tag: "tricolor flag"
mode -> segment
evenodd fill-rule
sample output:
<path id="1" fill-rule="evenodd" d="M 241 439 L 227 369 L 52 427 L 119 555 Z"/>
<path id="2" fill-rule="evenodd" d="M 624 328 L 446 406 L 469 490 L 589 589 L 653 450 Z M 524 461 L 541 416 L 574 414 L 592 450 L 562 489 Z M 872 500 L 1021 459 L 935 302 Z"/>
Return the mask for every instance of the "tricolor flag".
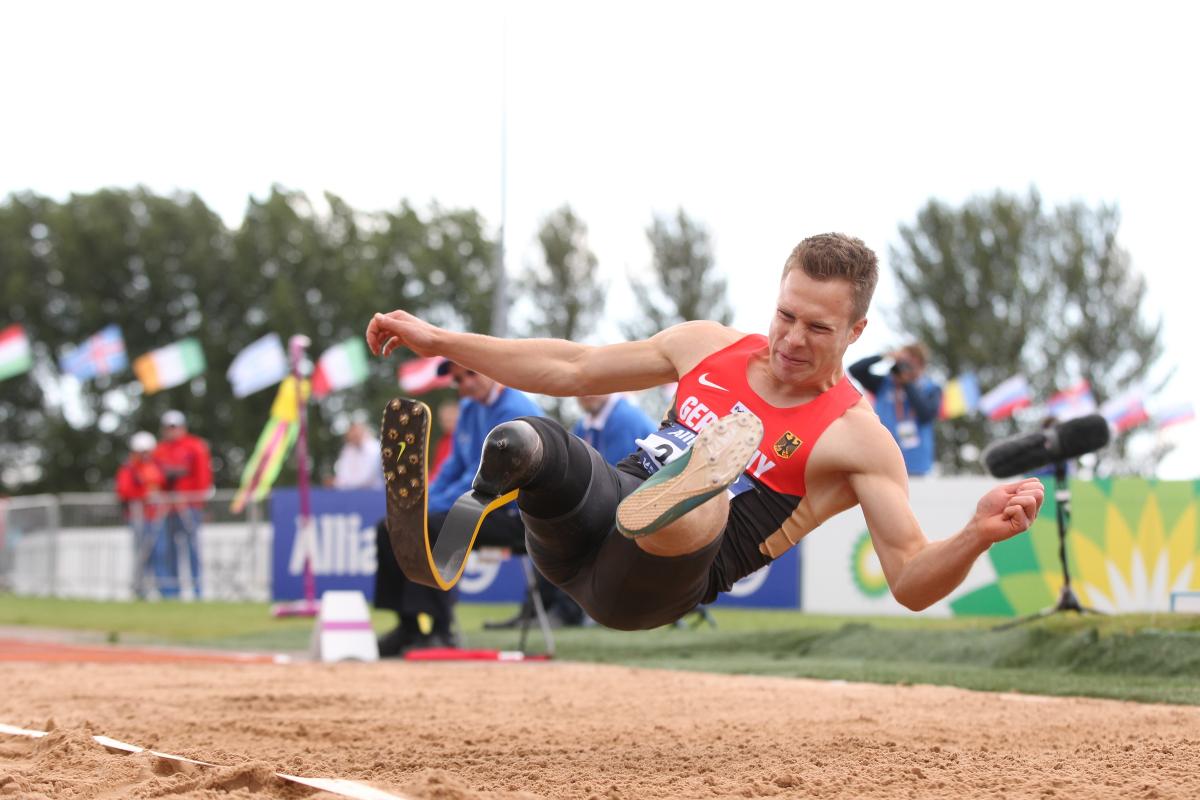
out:
<path id="1" fill-rule="evenodd" d="M 972 372 L 966 372 L 954 379 L 948 381 L 943 390 L 942 403 L 939 419 L 953 419 L 972 412 L 976 409 L 980 401 L 980 389 L 976 375 Z"/>
<path id="2" fill-rule="evenodd" d="M 231 511 L 239 514 L 250 500 L 259 501 L 266 497 L 278 475 L 287 456 L 298 435 L 299 429 L 299 416 L 295 378 L 289 376 L 282 381 L 271 408 L 270 417 L 258 439 L 255 449 L 244 467 L 239 488 L 231 504 Z M 310 384 L 306 381 L 303 386 L 305 401 L 310 389 Z"/>
<path id="3" fill-rule="evenodd" d="M 145 394 L 151 394 L 180 385 L 203 373 L 205 366 L 205 359 L 199 341 L 194 338 L 187 338 L 138 357 L 133 364 L 133 370 L 144 388 Z"/>
<path id="4" fill-rule="evenodd" d="M 1152 416 L 1153 423 L 1160 429 L 1191 421 L 1195 418 L 1195 411 L 1192 403 L 1184 401 L 1157 409 Z"/>
<path id="5" fill-rule="evenodd" d="M 13 324 L 0 331 L 0 381 L 22 374 L 30 369 L 32 365 L 32 355 L 30 343 L 21 324 Z"/>
<path id="6" fill-rule="evenodd" d="M 447 375 L 438 375 L 438 368 L 446 359 L 438 357 L 412 359 L 401 364 L 398 369 L 398 379 L 401 390 L 411 394 L 420 394 L 437 389 L 451 386 L 451 377 Z"/>
<path id="7" fill-rule="evenodd" d="M 1104 403 L 1099 411 L 1118 434 L 1147 422 L 1150 418 L 1145 405 L 1146 395 L 1144 388 L 1136 387 Z"/>
<path id="8" fill-rule="evenodd" d="M 1016 375 L 1004 381 L 981 397 L 979 403 L 979 409 L 991 420 L 1002 420 L 1012 415 L 1017 409 L 1030 406 L 1032 402 L 1030 388 L 1026 379 L 1023 375 Z"/>
<path id="9" fill-rule="evenodd" d="M 1060 421 L 1064 421 L 1096 413 L 1097 406 L 1088 381 L 1084 378 L 1071 387 L 1054 395 L 1046 403 L 1046 414 Z"/>
<path id="10" fill-rule="evenodd" d="M 312 379 L 312 390 L 315 397 L 322 398 L 333 392 L 358 384 L 367 378 L 369 371 L 369 364 L 367 350 L 363 338 L 353 337 L 329 348 L 319 358 Z"/>
<path id="11" fill-rule="evenodd" d="M 61 369 L 80 380 L 85 380 L 99 376 L 112 374 L 125 369 L 128 365 L 128 361 L 123 337 L 117 324 L 110 324 L 77 346 L 66 350 L 60 360 Z"/>
<path id="12" fill-rule="evenodd" d="M 232 385 L 234 397 L 241 398 L 280 382 L 289 372 L 288 360 L 282 341 L 277 333 L 271 333 L 253 342 L 236 355 L 227 372 L 227 377 Z"/>

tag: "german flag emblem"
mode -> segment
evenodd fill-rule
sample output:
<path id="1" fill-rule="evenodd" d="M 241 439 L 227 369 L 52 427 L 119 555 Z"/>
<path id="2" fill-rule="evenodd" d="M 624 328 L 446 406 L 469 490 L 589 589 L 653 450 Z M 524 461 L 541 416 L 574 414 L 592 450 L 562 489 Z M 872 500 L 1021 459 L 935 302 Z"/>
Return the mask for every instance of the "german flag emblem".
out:
<path id="1" fill-rule="evenodd" d="M 801 440 L 789 431 L 784 433 L 776 442 L 773 447 L 775 454 L 784 459 L 790 458 L 802 444 Z"/>

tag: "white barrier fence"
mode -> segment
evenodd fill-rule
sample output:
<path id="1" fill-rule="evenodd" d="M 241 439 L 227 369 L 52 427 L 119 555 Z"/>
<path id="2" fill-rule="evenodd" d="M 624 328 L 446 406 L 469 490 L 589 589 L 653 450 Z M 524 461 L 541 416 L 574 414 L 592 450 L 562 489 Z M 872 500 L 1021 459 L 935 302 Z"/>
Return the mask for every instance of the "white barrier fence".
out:
<path id="1" fill-rule="evenodd" d="M 149 566 L 149 542 L 135 536 L 134 529 L 143 512 L 136 506 L 125 512 L 110 494 L 75 494 L 24 496 L 0 501 L 0 590 L 22 595 L 115 600 L 158 596 L 159 590 Z M 201 586 L 193 586 L 186 560 L 186 545 L 179 548 L 181 563 L 173 573 L 179 576 L 179 593 L 184 599 L 237 600 L 268 600 L 270 596 L 270 551 L 272 535 L 270 524 L 263 521 L 261 505 L 248 506 L 246 513 L 237 518 L 227 511 L 234 492 L 229 489 L 204 496 L 200 531 L 197 538 Z"/>

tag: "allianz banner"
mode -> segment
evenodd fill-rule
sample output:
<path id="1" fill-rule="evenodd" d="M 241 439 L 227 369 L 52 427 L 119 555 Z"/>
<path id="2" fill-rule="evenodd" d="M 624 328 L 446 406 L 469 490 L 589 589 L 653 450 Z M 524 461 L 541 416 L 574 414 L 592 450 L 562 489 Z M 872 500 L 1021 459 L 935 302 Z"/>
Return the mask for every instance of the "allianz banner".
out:
<path id="1" fill-rule="evenodd" d="M 317 489 L 311 491 L 313 523 L 304 536 L 296 536 L 300 512 L 298 491 L 294 488 L 279 488 L 271 492 L 270 514 L 273 527 L 272 598 L 276 601 L 299 599 L 304 595 L 303 579 L 305 559 L 311 559 L 318 597 L 326 590 L 357 590 L 373 598 L 377 556 L 375 524 L 385 516 L 386 501 L 383 490 L 348 491 Z M 730 593 L 722 594 L 716 605 L 749 607 L 798 608 L 800 599 L 798 549 L 793 549 L 772 563 L 738 582 Z M 520 562 L 496 551 L 473 552 L 457 588 L 462 600 L 477 602 L 518 602 L 523 598 L 526 583 Z"/>
<path id="2" fill-rule="evenodd" d="M 357 590 L 372 598 L 376 565 L 376 543 L 375 524 L 385 516 L 385 496 L 383 490 L 362 490 L 348 491 L 317 489 L 310 491 L 314 523 L 306 536 L 297 537 L 297 525 L 300 515 L 299 495 L 295 488 L 274 489 L 270 496 L 270 513 L 274 533 L 272 552 L 272 598 L 277 601 L 300 599 L 304 594 L 303 580 L 305 559 L 311 559 L 316 582 L 317 597 L 326 590 Z"/>

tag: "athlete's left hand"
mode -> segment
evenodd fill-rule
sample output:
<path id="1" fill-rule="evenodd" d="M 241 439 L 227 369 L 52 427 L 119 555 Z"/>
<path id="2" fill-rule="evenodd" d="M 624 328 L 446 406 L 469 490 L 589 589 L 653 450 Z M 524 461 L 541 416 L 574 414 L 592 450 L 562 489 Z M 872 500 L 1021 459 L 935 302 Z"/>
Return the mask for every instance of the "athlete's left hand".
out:
<path id="1" fill-rule="evenodd" d="M 979 501 L 973 522 L 981 535 L 989 544 L 1002 541 L 1029 529 L 1036 518 L 1044 501 L 1045 490 L 1040 480 L 1030 478 L 1019 482 L 998 486 L 990 491 Z"/>

